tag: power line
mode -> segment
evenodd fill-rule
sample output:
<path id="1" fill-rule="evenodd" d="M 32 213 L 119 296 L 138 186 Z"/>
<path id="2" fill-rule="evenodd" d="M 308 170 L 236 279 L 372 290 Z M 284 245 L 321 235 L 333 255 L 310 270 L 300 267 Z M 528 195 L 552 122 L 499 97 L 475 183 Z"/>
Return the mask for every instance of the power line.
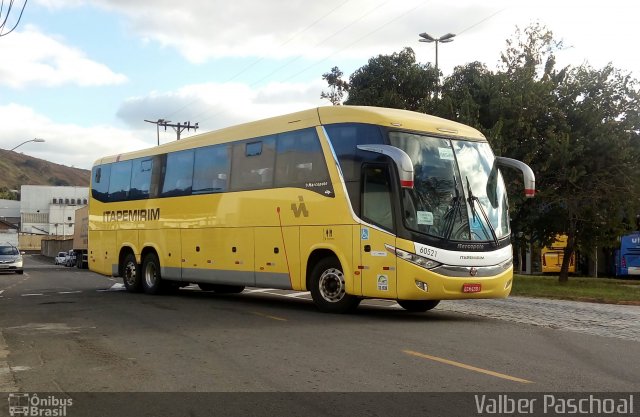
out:
<path id="1" fill-rule="evenodd" d="M 177 140 L 181 140 L 181 133 L 185 130 L 189 131 L 193 128 L 195 132 L 199 127 L 197 122 L 192 126 L 190 121 L 182 123 L 178 122 L 177 124 L 171 124 L 169 120 L 159 119 L 157 121 L 145 120 L 144 121 L 149 123 L 156 124 L 157 128 L 157 135 L 158 144 L 159 146 L 159 129 L 162 125 L 165 129 L 168 127 L 172 127 L 177 135 Z"/>
<path id="2" fill-rule="evenodd" d="M 316 48 L 337 35 L 350 27 L 364 18 L 384 5 L 390 2 L 392 0 L 385 0 L 347 25 L 325 38 L 313 47 Z M 285 67 L 301 58 L 301 56 L 299 55 L 277 68 L 273 71 L 266 75 L 249 85 L 251 87 L 255 86 L 280 70 Z"/>
<path id="3" fill-rule="evenodd" d="M 356 40 L 348 44 L 342 48 L 335 51 L 321 59 L 284 79 L 280 82 L 285 82 L 290 80 L 305 72 L 341 52 L 352 47 L 352 46 L 356 44 L 394 22 L 402 18 L 408 14 L 421 7 L 430 0 L 426 0 L 421 3 L 405 12 L 399 15 L 386 23 L 367 33 Z"/>
<path id="4" fill-rule="evenodd" d="M 383 28 L 418 8 L 424 6 L 422 5 L 430 0 L 424 0 L 423 2 L 393 19 L 371 31 L 345 47 L 338 50 L 305 68 L 297 73 L 283 80 L 286 81 L 315 66 L 349 47 Z M 356 19 L 313 46 L 318 47 L 328 40 L 334 37 L 381 7 L 390 2 L 390 0 L 386 0 L 378 4 L 378 5 L 361 15 Z M 265 76 L 250 84 L 249 87 L 253 87 L 262 81 L 268 78 L 283 68 L 296 61 L 302 57 L 298 56 L 291 59 Z M 209 120 L 222 112 L 221 110 L 203 120 Z M 209 111 L 204 111 L 199 113 L 195 116 L 200 117 Z"/>
<path id="5" fill-rule="evenodd" d="M 456 34 L 456 36 L 458 36 L 463 33 L 479 25 L 492 18 L 496 15 L 502 12 L 508 8 L 506 7 L 501 9 L 500 9 L 489 16 L 472 25 L 461 31 Z"/>
<path id="6" fill-rule="evenodd" d="M 339 53 L 344 51 L 368 37 L 379 31 L 417 9 L 424 6 L 429 0 L 425 0 L 414 7 L 404 12 L 382 25 L 378 26 L 373 30 L 365 34 L 354 41 L 339 49 L 319 60 L 281 80 L 281 82 L 286 82 L 296 77 L 327 60 Z M 335 32 L 318 43 L 313 47 L 318 47 L 328 40 L 334 37 L 387 3 L 389 1 L 384 1 L 371 9 L 344 27 Z M 282 69 L 301 58 L 302 57 L 298 56 L 291 59 L 271 72 L 248 85 L 252 87 L 267 79 Z M 463 33 L 487 21 L 508 8 L 505 7 L 495 12 L 457 33 L 458 36 Z M 202 120 L 207 121 L 220 114 L 224 110 L 221 110 Z M 208 112 L 206 110 L 197 114 L 196 117 L 200 117 Z M 246 72 L 253 64 L 244 69 L 240 73 Z M 266 58 L 262 57 L 256 63 L 261 61 Z M 323 17 L 329 15 L 333 10 Z M 230 79 L 236 78 L 238 74 Z M 342 6 L 341 5 L 334 9 L 334 10 Z M 282 46 L 290 41 L 288 40 Z M 315 25 L 315 21 L 311 26 Z M 296 36 L 295 34 L 290 40 Z"/>
<path id="7" fill-rule="evenodd" d="M 12 32 L 16 29 L 20 22 L 28 0 L 25 0 L 17 20 L 14 26 L 7 32 L 3 33 L 7 22 L 13 8 L 14 0 L 10 0 L 9 4 L 5 13 L 6 13 L 4 19 L 0 25 L 0 37 L 6 36 Z M 2 10 L 4 7 L 4 0 L 2 0 L 0 7 L 0 19 L 2 14 Z"/>
<path id="8" fill-rule="evenodd" d="M 314 48 L 319 46 L 350 27 L 378 9 L 391 1 L 392 0 L 383 0 L 381 3 L 364 13 L 357 18 L 314 45 Z M 266 75 L 257 80 L 252 82 L 248 87 L 252 87 L 263 81 L 294 62 L 302 58 L 300 55 L 289 60 Z M 196 118 L 208 112 L 206 110 L 196 114 Z M 346 3 L 346 2 L 335 8 L 329 13 L 325 14 L 326 17 L 332 12 Z M 221 112 L 217 112 L 214 116 L 211 116 L 205 120 L 208 120 Z M 314 23 L 308 27 L 314 26 Z M 198 101 L 196 99 L 192 102 Z"/>
<path id="9" fill-rule="evenodd" d="M 337 6 L 330 10 L 326 13 L 301 30 L 292 34 L 289 38 L 280 44 L 277 49 L 280 49 L 297 37 L 306 32 L 328 16 L 352 0 L 345 0 Z M 258 64 L 268 57 L 264 56 L 260 57 L 238 72 L 223 82 L 223 84 L 232 81 Z M 199 100 L 198 98 L 187 103 L 174 112 L 170 113 L 167 117 L 171 117 L 175 114 L 189 107 Z"/>

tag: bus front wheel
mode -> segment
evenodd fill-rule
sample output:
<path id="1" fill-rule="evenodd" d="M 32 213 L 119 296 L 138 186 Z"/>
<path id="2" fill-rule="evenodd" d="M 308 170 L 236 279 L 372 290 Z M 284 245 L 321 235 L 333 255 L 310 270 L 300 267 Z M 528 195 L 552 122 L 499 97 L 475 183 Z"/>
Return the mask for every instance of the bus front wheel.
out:
<path id="1" fill-rule="evenodd" d="M 440 300 L 397 300 L 398 304 L 406 310 L 410 312 L 425 312 L 434 308 L 439 304 Z"/>
<path id="2" fill-rule="evenodd" d="M 132 254 L 134 253 L 130 253 L 125 256 L 123 264 L 121 276 L 123 277 L 124 285 L 127 291 L 135 293 L 142 291 L 142 281 L 140 275 L 139 266 L 136 261 L 135 255 Z M 79 263 L 83 262 L 81 259 Z"/>
<path id="3" fill-rule="evenodd" d="M 142 266 L 142 284 L 145 293 L 154 295 L 161 293 L 163 285 L 163 281 L 161 277 L 160 266 L 158 258 L 155 253 L 149 253 L 144 258 Z"/>
<path id="4" fill-rule="evenodd" d="M 316 264 L 312 271 L 310 290 L 313 300 L 320 311 L 330 313 L 344 313 L 354 310 L 360 302 L 360 298 L 347 294 L 344 275 L 340 264 L 338 260 L 334 258 L 325 258 Z"/>

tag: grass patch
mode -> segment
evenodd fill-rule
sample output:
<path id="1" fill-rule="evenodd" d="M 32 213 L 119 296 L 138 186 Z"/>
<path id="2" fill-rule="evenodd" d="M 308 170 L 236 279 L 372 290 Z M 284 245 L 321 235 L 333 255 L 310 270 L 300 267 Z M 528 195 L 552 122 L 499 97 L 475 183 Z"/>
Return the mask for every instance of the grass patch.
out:
<path id="1" fill-rule="evenodd" d="M 640 280 L 625 280 L 602 278 L 570 277 L 567 283 L 558 283 L 558 276 L 532 276 L 515 274 L 513 287 L 511 295 L 561 299 L 616 304 L 640 305 Z"/>

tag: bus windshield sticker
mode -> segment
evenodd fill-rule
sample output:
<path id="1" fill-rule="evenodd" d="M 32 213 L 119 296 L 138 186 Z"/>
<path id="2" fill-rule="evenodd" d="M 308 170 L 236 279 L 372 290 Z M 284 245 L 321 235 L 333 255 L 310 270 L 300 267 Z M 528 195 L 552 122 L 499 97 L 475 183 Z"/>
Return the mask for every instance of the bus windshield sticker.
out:
<path id="1" fill-rule="evenodd" d="M 417 223 L 420 225 L 433 225 L 434 223 L 434 217 L 432 212 L 424 211 L 417 211 Z"/>
<path id="2" fill-rule="evenodd" d="M 378 275 L 377 278 L 377 286 L 379 291 L 388 291 L 388 279 L 387 275 Z"/>
<path id="3" fill-rule="evenodd" d="M 438 147 L 439 152 L 439 156 L 441 160 L 454 160 L 453 150 L 450 148 Z"/>

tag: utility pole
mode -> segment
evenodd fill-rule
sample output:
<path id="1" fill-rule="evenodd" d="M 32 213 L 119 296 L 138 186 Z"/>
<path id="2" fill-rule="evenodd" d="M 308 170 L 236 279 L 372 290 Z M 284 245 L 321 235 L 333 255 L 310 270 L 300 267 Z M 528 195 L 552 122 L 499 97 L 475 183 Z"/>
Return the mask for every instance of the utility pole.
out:
<path id="1" fill-rule="evenodd" d="M 162 126 L 164 127 L 166 132 L 167 127 L 172 127 L 176 132 L 177 136 L 177 140 L 180 140 L 181 135 L 182 131 L 186 130 L 188 131 L 192 129 L 195 131 L 199 128 L 197 121 L 193 126 L 190 121 L 182 123 L 178 122 L 177 124 L 173 124 L 168 120 L 163 119 L 159 119 L 156 121 L 144 120 L 144 121 L 149 123 L 156 124 L 157 128 L 157 143 L 159 146 L 159 127 Z"/>

